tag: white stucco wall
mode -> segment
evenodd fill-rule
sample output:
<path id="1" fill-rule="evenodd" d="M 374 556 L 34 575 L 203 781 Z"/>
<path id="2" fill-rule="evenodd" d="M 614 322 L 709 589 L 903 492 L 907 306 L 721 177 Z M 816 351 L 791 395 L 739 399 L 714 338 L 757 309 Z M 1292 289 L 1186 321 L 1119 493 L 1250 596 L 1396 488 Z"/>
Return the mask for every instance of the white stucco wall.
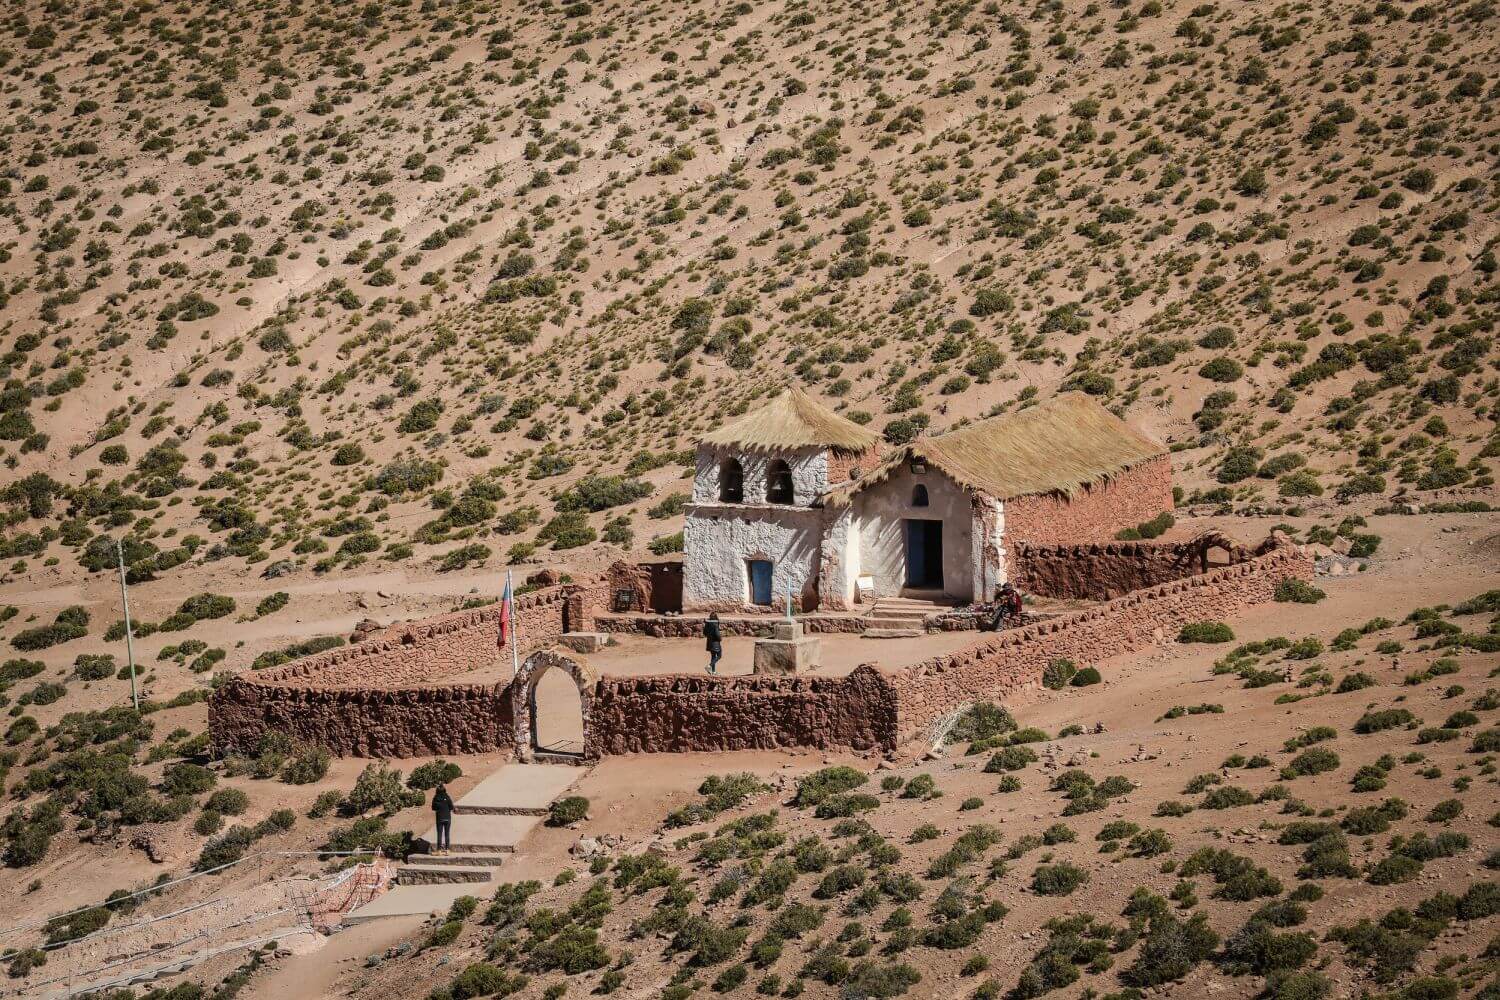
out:
<path id="1" fill-rule="evenodd" d="M 928 472 L 916 477 L 905 465 L 883 481 L 866 487 L 853 498 L 854 523 L 858 541 L 856 576 L 873 576 L 876 595 L 897 596 L 906 583 L 905 518 L 942 520 L 944 593 L 964 601 L 972 599 L 974 589 L 972 533 L 974 517 L 968 493 L 949 477 L 929 467 Z M 929 503 L 927 507 L 911 507 L 913 488 L 919 483 L 927 486 Z"/>
<path id="2" fill-rule="evenodd" d="M 747 564 L 750 560 L 769 560 L 772 564 L 772 594 L 774 606 L 781 607 L 789 586 L 795 599 L 801 599 L 818 574 L 821 552 L 823 509 L 802 507 L 708 505 L 688 509 L 684 527 L 684 560 L 683 583 L 685 609 L 724 608 L 749 604 L 750 594 Z"/>
<path id="3" fill-rule="evenodd" d="M 1008 577 L 1004 539 L 1004 503 L 989 496 L 975 496 L 972 502 L 972 555 L 973 599 L 979 601 L 989 600 Z"/>
<path id="4" fill-rule="evenodd" d="M 777 454 L 751 453 L 701 444 L 696 451 L 696 464 L 692 501 L 696 504 L 719 503 L 719 467 L 728 457 L 740 461 L 743 471 L 744 500 L 748 504 L 764 504 L 766 497 L 767 472 L 772 462 L 779 459 L 787 462 L 792 471 L 794 506 L 807 507 L 828 488 L 828 453 L 822 449 L 800 449 Z"/>
<path id="5" fill-rule="evenodd" d="M 853 606 L 859 569 L 859 534 L 856 529 L 852 507 L 843 507 L 825 512 L 819 585 L 823 604 L 831 608 L 848 608 Z"/>

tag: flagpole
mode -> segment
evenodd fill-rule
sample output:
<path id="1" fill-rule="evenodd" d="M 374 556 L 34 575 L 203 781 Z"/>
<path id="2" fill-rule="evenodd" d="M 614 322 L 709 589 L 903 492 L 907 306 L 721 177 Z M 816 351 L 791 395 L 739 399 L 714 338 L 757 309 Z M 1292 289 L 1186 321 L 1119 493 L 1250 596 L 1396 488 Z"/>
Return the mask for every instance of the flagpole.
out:
<path id="1" fill-rule="evenodd" d="M 511 603 L 510 614 L 510 632 L 512 659 L 512 681 L 518 675 L 518 651 L 516 635 L 517 627 L 517 618 L 512 581 L 512 571 L 507 568 L 507 578 L 506 591 L 510 598 Z"/>

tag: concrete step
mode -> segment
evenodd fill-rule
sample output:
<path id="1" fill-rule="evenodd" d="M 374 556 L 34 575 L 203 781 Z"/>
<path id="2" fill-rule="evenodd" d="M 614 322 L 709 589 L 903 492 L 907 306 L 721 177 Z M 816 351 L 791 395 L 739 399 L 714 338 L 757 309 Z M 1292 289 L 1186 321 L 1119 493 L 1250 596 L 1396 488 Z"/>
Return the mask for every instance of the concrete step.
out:
<path id="1" fill-rule="evenodd" d="M 346 926 L 386 917 L 421 915 L 445 912 L 455 900 L 463 896 L 478 895 L 474 883 L 428 883 L 418 885 L 396 886 L 370 902 L 346 915 L 343 922 Z"/>
<path id="2" fill-rule="evenodd" d="M 483 814 L 475 815 L 455 816 L 452 826 L 450 850 L 454 853 L 511 853 L 539 822 L 539 818 L 534 816 L 496 815 Z M 428 830 L 423 838 L 429 846 L 436 843 L 435 827 Z"/>
<path id="3" fill-rule="evenodd" d="M 465 815 L 545 816 L 552 801 L 564 794 L 582 775 L 577 771 L 540 764 L 506 764 L 487 777 L 458 800 L 454 813 Z"/>
<path id="4" fill-rule="evenodd" d="M 878 639 L 911 638 L 926 635 L 925 629 L 907 628 L 879 628 L 871 629 L 867 628 L 861 634 L 863 638 Z"/>
<path id="5" fill-rule="evenodd" d="M 882 615 L 867 617 L 863 623 L 863 629 L 867 632 L 872 629 L 924 629 L 925 623 L 925 616 L 894 616 Z"/>
<path id="6" fill-rule="evenodd" d="M 463 852 L 464 853 L 413 855 L 410 863 L 424 867 L 482 867 L 497 868 L 504 864 L 509 855 L 504 853 Z"/>
<path id="7" fill-rule="evenodd" d="M 493 875 L 489 868 L 483 867 L 452 865 L 431 866 L 427 865 L 407 865 L 397 869 L 397 885 L 401 886 L 452 883 L 486 883 L 492 881 Z"/>

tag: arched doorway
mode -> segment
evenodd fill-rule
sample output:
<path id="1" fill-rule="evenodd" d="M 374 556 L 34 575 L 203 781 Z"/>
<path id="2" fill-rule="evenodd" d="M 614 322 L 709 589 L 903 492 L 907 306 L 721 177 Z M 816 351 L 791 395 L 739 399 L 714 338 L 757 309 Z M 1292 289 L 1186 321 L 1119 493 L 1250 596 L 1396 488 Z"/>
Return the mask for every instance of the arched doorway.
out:
<path id="1" fill-rule="evenodd" d="M 589 726 L 591 702 L 595 685 L 594 675 L 583 662 L 558 651 L 542 650 L 532 654 L 524 662 L 511 686 L 516 756 L 521 761 L 595 759 L 598 755 Z"/>

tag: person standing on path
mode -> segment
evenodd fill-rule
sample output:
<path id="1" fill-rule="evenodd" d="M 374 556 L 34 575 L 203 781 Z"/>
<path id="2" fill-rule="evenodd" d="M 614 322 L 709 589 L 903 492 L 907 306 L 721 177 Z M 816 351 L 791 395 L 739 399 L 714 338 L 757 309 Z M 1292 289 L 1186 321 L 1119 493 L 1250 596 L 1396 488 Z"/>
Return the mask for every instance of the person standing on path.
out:
<path id="1" fill-rule="evenodd" d="M 704 631 L 706 648 L 710 655 L 710 660 L 706 671 L 712 675 L 717 673 L 717 665 L 722 655 L 722 635 L 717 613 L 712 611 L 705 622 Z"/>
<path id="2" fill-rule="evenodd" d="M 435 815 L 436 837 L 435 849 L 441 852 L 449 849 L 451 842 L 451 833 L 452 815 L 454 803 L 444 784 L 438 784 L 435 790 L 431 806 Z"/>

